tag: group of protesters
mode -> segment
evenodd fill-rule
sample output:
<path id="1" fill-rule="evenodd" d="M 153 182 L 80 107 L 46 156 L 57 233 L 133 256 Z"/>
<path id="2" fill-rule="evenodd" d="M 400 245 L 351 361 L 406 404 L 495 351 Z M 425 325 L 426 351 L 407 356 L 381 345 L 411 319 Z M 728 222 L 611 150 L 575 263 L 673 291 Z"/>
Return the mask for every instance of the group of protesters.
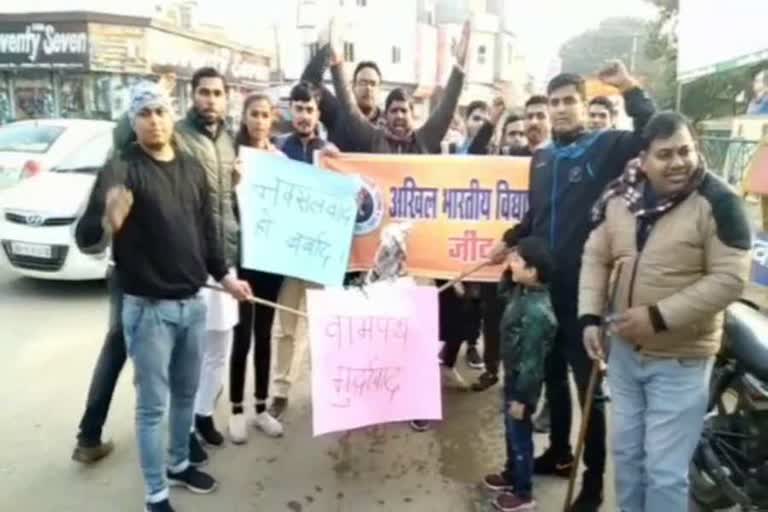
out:
<path id="1" fill-rule="evenodd" d="M 749 229 L 739 198 L 705 169 L 688 122 L 675 112 L 656 113 L 652 101 L 620 61 L 597 73 L 601 81 L 620 90 L 634 131 L 616 130 L 616 107 L 607 97 L 587 98 L 584 77 L 566 72 L 553 78 L 543 93 L 531 96 L 517 113 L 508 113 L 503 101 L 471 103 L 458 121 L 456 113 L 465 78 L 470 32 L 467 24 L 454 50 L 456 62 L 439 103 L 420 127 L 416 127 L 411 96 L 400 87 L 388 93 L 382 109 L 377 101 L 383 78 L 375 62 L 358 62 L 349 87 L 340 55 L 332 42 L 319 49 L 290 93 L 291 133 L 276 135 L 275 106 L 268 95 L 255 93 L 245 100 L 240 125 L 233 134 L 224 122 L 228 90 L 225 77 L 212 67 L 199 69 L 192 80 L 193 104 L 186 117 L 175 122 L 168 90 L 149 80 L 134 86 L 128 112 L 116 127 L 114 150 L 98 178 L 75 234 L 81 250 L 98 253 L 111 244 L 114 266 L 109 278 L 111 308 L 108 331 L 93 374 L 73 459 L 93 464 L 114 450 L 102 432 L 118 377 L 128 356 L 134 363 L 136 395 L 136 434 L 146 490 L 145 511 L 170 512 L 169 485 L 179 485 L 200 494 L 214 491 L 217 480 L 199 469 L 209 460 L 206 449 L 248 442 L 249 423 L 273 438 L 285 433 L 281 421 L 288 407 L 302 320 L 292 313 L 253 302 L 254 297 L 300 311 L 311 282 L 240 267 L 239 208 L 234 190 L 244 171 L 238 161 L 238 148 L 247 146 L 311 164 L 314 153 L 463 154 L 530 157 L 529 210 L 517 225 L 500 235 L 490 261 L 507 266 L 500 283 L 459 282 L 440 294 L 440 362 L 444 385 L 482 392 L 496 385 L 502 376 L 507 459 L 503 472 L 483 478 L 497 510 L 529 510 L 534 508 L 532 474 L 569 477 L 575 462 L 571 445 L 572 405 L 568 368 L 573 373 L 580 403 L 584 406 L 594 359 L 608 362 L 618 508 L 625 512 L 687 511 L 687 470 L 705 414 L 708 382 L 726 305 L 740 297 L 748 265 Z M 602 507 L 607 446 L 606 403 L 602 385 L 597 386 L 586 432 L 582 486 L 571 512 L 597 511 Z M 533 458 L 533 417 L 540 402 L 548 405 L 538 416 L 549 425 L 549 445 L 539 457 Z M 230 413 L 225 428 L 213 421 L 216 404 L 222 391 L 228 361 Z M 253 414 L 245 412 L 245 374 L 252 349 L 255 384 Z M 455 367 L 463 343 L 467 365 L 484 371 L 468 386 Z M 168 413 L 170 436 L 167 462 L 162 421 Z M 429 430 L 429 422 L 413 419 L 413 430 Z M 270 376 L 273 342 L 277 353 L 274 380 Z M 323 82 L 329 67 L 334 93 Z"/>

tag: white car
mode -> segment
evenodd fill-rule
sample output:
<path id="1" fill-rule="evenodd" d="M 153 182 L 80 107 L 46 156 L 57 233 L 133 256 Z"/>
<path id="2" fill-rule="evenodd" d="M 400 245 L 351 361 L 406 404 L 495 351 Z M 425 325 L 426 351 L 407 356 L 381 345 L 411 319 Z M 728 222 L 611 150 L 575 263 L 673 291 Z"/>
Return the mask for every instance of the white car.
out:
<path id="1" fill-rule="evenodd" d="M 84 211 L 96 177 L 106 161 L 112 146 L 112 129 L 107 129 L 93 137 L 48 172 L 41 173 L 10 188 L 0 192 L 0 245 L 0 264 L 18 274 L 33 278 L 57 280 L 100 280 L 106 277 L 109 255 L 108 251 L 97 255 L 85 255 L 78 249 L 75 240 L 75 230 L 77 221 Z"/>
<path id="2" fill-rule="evenodd" d="M 14 122 L 0 127 L 0 190 L 13 186 L 25 179 L 49 170 L 65 159 L 70 157 L 84 144 L 96 136 L 112 130 L 115 124 L 110 121 L 71 119 L 42 119 Z"/>

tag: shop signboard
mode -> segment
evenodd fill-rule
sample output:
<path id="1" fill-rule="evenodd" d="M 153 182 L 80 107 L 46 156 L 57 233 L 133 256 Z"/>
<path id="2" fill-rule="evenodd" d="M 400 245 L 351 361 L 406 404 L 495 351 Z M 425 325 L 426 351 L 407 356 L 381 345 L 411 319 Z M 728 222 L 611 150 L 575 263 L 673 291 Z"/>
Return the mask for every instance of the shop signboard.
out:
<path id="1" fill-rule="evenodd" d="M 14 22 L 0 22 L 0 69 L 38 69 L 65 68 L 84 69 L 89 65 L 89 40 L 86 22 Z"/>

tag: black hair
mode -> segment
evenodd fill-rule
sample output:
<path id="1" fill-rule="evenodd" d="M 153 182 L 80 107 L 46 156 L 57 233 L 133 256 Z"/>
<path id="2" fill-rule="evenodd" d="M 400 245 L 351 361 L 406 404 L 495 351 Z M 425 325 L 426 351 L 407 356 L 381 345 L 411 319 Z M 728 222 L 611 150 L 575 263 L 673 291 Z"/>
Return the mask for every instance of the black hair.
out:
<path id="1" fill-rule="evenodd" d="M 548 98 L 543 95 L 533 95 L 526 101 L 524 107 L 526 108 L 533 105 L 543 105 L 548 106 Z"/>
<path id="2" fill-rule="evenodd" d="M 672 136 L 682 128 L 687 128 L 694 138 L 697 133 L 688 119 L 680 113 L 672 111 L 663 111 L 656 114 L 649 120 L 642 133 L 643 143 L 642 150 L 647 150 L 655 139 L 666 139 Z"/>
<path id="3" fill-rule="evenodd" d="M 226 92 L 227 87 L 227 83 L 225 77 L 216 69 L 212 67 L 204 67 L 196 70 L 193 75 L 191 84 L 193 92 L 196 90 L 202 80 L 206 78 L 221 78 L 223 86 Z"/>
<path id="4" fill-rule="evenodd" d="M 511 114 L 506 117 L 506 118 L 503 125 L 502 132 L 504 135 L 506 132 L 507 128 L 509 124 L 516 122 L 523 121 L 523 120 L 519 115 L 515 114 Z"/>
<path id="5" fill-rule="evenodd" d="M 400 102 L 406 102 L 410 108 L 412 108 L 411 99 L 410 95 L 402 88 L 394 88 L 388 95 L 385 101 L 385 112 L 388 111 L 392 103 L 397 101 Z"/>
<path id="6" fill-rule="evenodd" d="M 536 269 L 538 282 L 543 285 L 550 284 L 554 271 L 554 260 L 545 240 L 535 237 L 527 237 L 520 240 L 517 246 L 517 253 L 525 263 L 527 267 Z"/>
<path id="7" fill-rule="evenodd" d="M 574 86 L 582 99 L 586 99 L 586 86 L 584 78 L 580 75 L 572 73 L 561 73 L 549 81 L 547 88 L 547 94 L 550 95 L 555 91 L 564 87 L 570 86 Z"/>
<path id="8" fill-rule="evenodd" d="M 378 75 L 380 80 L 382 79 L 382 75 L 380 70 L 378 66 L 375 62 L 371 61 L 360 61 L 357 65 L 354 71 L 353 78 L 353 82 L 357 81 L 358 74 L 364 69 L 369 68 L 374 70 Z"/>
<path id="9" fill-rule="evenodd" d="M 243 104 L 240 126 L 235 138 L 236 150 L 239 151 L 239 146 L 247 146 L 251 145 L 251 141 L 246 122 L 248 110 L 252 104 L 258 101 L 266 101 L 270 104 L 270 108 L 274 107 L 271 99 L 267 94 L 261 93 L 253 93 L 246 98 Z"/>
<path id="10" fill-rule="evenodd" d="M 297 101 L 302 102 L 309 102 L 314 100 L 319 104 L 320 100 L 316 90 L 307 82 L 302 81 L 297 84 L 291 89 L 290 96 L 290 103 Z"/>
<path id="11" fill-rule="evenodd" d="M 608 110 L 611 116 L 616 116 L 616 110 L 615 106 L 610 99 L 605 96 L 596 96 L 589 102 L 589 106 L 597 105 L 602 106 Z"/>
<path id="12" fill-rule="evenodd" d="M 489 105 L 485 101 L 479 100 L 474 101 L 470 102 L 466 110 L 466 114 L 465 118 L 468 119 L 472 114 L 476 110 L 482 110 L 489 111 Z"/>

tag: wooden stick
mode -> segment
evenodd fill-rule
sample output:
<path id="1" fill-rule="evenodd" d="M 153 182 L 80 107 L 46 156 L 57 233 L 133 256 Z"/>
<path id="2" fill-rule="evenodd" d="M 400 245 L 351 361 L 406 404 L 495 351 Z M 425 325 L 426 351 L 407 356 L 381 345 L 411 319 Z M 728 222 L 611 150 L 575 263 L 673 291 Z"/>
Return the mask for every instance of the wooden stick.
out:
<path id="1" fill-rule="evenodd" d="M 464 279 L 491 264 L 490 260 L 486 260 L 475 266 L 463 272 L 455 278 L 447 282 L 443 285 L 438 288 L 438 292 L 440 293 L 450 288 L 456 284 L 464 280 Z"/>
<path id="2" fill-rule="evenodd" d="M 266 306 L 278 310 L 287 312 L 295 315 L 300 317 L 307 318 L 307 313 L 302 311 L 287 307 L 274 302 L 259 298 L 254 296 L 249 299 L 249 302 Z M 205 284 L 204 287 L 213 290 L 224 293 L 229 293 L 222 287 L 213 285 Z"/>

